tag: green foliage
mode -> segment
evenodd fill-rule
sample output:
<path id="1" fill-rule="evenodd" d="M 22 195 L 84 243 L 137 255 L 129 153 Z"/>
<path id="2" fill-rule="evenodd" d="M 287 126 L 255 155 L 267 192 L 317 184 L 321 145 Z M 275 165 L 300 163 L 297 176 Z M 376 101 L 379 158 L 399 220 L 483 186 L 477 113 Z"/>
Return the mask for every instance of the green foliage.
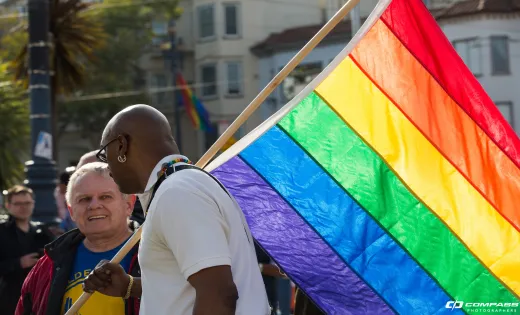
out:
<path id="1" fill-rule="evenodd" d="M 139 89 L 143 87 L 144 74 L 138 67 L 138 61 L 153 40 L 152 19 L 161 19 L 167 22 L 170 18 L 181 16 L 177 0 L 162 1 L 154 0 L 147 2 L 140 0 L 106 0 L 101 4 L 89 5 L 80 0 L 50 0 L 50 30 L 53 35 L 54 48 L 51 52 L 51 69 L 56 73 L 52 78 L 52 107 L 55 150 L 59 143 L 57 137 L 72 125 L 79 128 L 83 135 L 90 138 L 94 146 L 107 121 L 120 109 L 131 104 L 148 103 L 144 93 L 134 96 L 101 98 L 84 101 L 66 101 L 67 99 L 95 94 L 112 93 Z M 9 20 L 9 32 L 0 40 L 0 58 L 9 62 L 13 70 L 11 79 L 18 83 L 19 78 L 27 87 L 27 41 L 27 20 L 15 21 Z"/>
<path id="2" fill-rule="evenodd" d="M 8 78 L 7 65 L 4 64 L 0 66 L 0 191 L 13 185 L 21 183 L 24 175 L 23 170 L 23 163 L 18 159 L 28 152 L 29 132 L 29 112 L 28 95 L 20 84 L 16 82 L 10 82 Z"/>
<path id="3" fill-rule="evenodd" d="M 58 95 L 66 95 L 72 93 L 79 88 L 85 85 L 87 67 L 95 61 L 94 52 L 104 45 L 105 35 L 96 17 L 88 12 L 92 5 L 79 0 L 49 0 L 49 31 L 52 35 L 51 39 L 52 45 L 50 52 L 50 69 L 55 74 L 51 76 L 51 105 L 53 138 L 53 154 L 57 156 L 58 145 L 57 120 L 59 109 L 56 99 Z M 28 45 L 28 25 L 27 20 L 22 20 L 16 31 L 9 32 L 2 40 L 2 50 L 6 49 L 3 58 L 9 61 L 14 74 L 12 81 L 22 82 L 24 87 L 28 88 L 29 80 L 28 70 L 29 66 Z"/>
<path id="4" fill-rule="evenodd" d="M 89 64 L 95 61 L 94 51 L 103 46 L 105 35 L 96 17 L 87 13 L 91 5 L 78 0 L 50 0 L 49 30 L 52 35 L 52 47 L 50 53 L 50 67 L 55 73 L 52 79 L 53 98 L 60 94 L 69 94 L 85 84 L 85 71 Z M 28 40 L 27 32 L 28 28 L 26 22 L 18 31 L 12 33 L 3 40 L 7 47 L 11 43 L 18 52 L 15 58 L 10 58 L 12 65 L 15 70 L 15 80 L 22 80 L 28 87 L 28 52 L 27 48 Z"/>
<path id="5" fill-rule="evenodd" d="M 162 19 L 167 20 L 172 16 L 177 16 L 181 13 L 177 8 L 177 1 L 151 2 L 145 5 L 140 1 L 137 6 L 135 1 L 108 0 L 104 1 L 104 5 L 92 12 L 98 19 L 105 33 L 107 44 L 95 52 L 96 62 L 89 68 L 87 82 L 83 89 L 75 94 L 76 97 L 84 96 L 89 99 L 89 95 L 110 94 L 144 88 L 144 73 L 138 66 L 138 62 L 152 42 L 153 36 L 151 25 L 152 19 Z M 131 104 L 148 103 L 148 99 L 144 93 L 138 95 L 121 97 L 102 97 L 97 99 L 64 102 L 59 119 L 59 130 L 62 131 L 72 124 L 80 129 L 84 137 L 90 137 L 93 146 L 97 147 L 101 133 L 109 119 L 121 109 Z"/>

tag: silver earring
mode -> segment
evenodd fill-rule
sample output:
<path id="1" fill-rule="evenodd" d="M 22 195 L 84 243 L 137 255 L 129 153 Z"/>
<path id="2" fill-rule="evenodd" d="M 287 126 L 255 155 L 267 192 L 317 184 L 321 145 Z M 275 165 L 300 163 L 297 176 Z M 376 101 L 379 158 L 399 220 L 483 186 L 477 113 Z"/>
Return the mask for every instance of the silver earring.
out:
<path id="1" fill-rule="evenodd" d="M 122 158 L 122 156 L 118 156 L 118 161 L 121 163 L 125 163 L 127 159 L 125 154 Z"/>

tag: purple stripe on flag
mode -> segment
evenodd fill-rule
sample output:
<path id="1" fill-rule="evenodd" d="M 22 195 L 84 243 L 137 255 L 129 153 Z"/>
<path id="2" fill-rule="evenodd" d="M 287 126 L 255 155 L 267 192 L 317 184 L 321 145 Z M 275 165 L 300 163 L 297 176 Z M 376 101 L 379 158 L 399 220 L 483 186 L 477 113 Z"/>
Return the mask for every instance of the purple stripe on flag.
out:
<path id="1" fill-rule="evenodd" d="M 308 294 L 327 314 L 394 314 L 384 302 L 354 273 L 289 205 L 258 174 L 239 158 L 235 157 L 212 172 L 230 192 L 234 196 L 244 212 L 248 223 L 254 236 L 269 254 L 302 290 Z"/>

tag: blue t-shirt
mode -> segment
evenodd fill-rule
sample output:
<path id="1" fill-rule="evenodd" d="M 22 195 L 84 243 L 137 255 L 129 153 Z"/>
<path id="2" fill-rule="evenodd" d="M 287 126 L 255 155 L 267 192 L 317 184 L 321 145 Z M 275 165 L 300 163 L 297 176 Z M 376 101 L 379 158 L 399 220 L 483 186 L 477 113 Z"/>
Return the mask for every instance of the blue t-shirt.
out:
<path id="1" fill-rule="evenodd" d="M 82 285 L 85 279 L 101 260 L 111 260 L 125 243 L 109 251 L 103 252 L 93 252 L 87 249 L 82 241 L 78 248 L 63 300 L 62 309 L 62 314 L 65 314 L 68 309 L 74 304 L 83 292 Z M 124 303 L 123 299 L 104 295 L 96 291 L 91 297 L 81 308 L 78 313 L 80 315 L 96 315 L 100 314 L 113 315 L 125 315 Z M 123 268 L 128 272 L 134 251 L 135 250 L 131 250 L 120 263 Z"/>

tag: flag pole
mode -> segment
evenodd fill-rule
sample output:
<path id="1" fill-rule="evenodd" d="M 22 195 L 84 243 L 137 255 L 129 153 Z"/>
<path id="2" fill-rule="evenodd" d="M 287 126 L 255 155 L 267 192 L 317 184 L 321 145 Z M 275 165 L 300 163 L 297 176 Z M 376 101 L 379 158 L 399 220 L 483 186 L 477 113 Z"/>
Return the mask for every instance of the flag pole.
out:
<path id="1" fill-rule="evenodd" d="M 198 167 L 205 167 L 211 158 L 220 150 L 242 125 L 276 88 L 288 75 L 323 39 L 335 26 L 341 22 L 361 0 L 348 0 L 343 6 L 316 34 L 289 62 L 254 99 L 225 131 L 196 164 Z M 110 262 L 114 263 L 119 263 L 140 239 L 142 226 L 140 226 Z M 84 292 L 80 297 L 64 315 L 75 315 L 92 294 Z"/>
<path id="2" fill-rule="evenodd" d="M 319 31 L 287 64 L 268 84 L 242 112 L 225 131 L 201 158 L 195 165 L 199 167 L 204 168 L 209 162 L 227 142 L 278 86 L 314 48 L 318 45 L 329 32 L 346 17 L 349 13 L 361 0 L 348 0 L 338 11 Z"/>

